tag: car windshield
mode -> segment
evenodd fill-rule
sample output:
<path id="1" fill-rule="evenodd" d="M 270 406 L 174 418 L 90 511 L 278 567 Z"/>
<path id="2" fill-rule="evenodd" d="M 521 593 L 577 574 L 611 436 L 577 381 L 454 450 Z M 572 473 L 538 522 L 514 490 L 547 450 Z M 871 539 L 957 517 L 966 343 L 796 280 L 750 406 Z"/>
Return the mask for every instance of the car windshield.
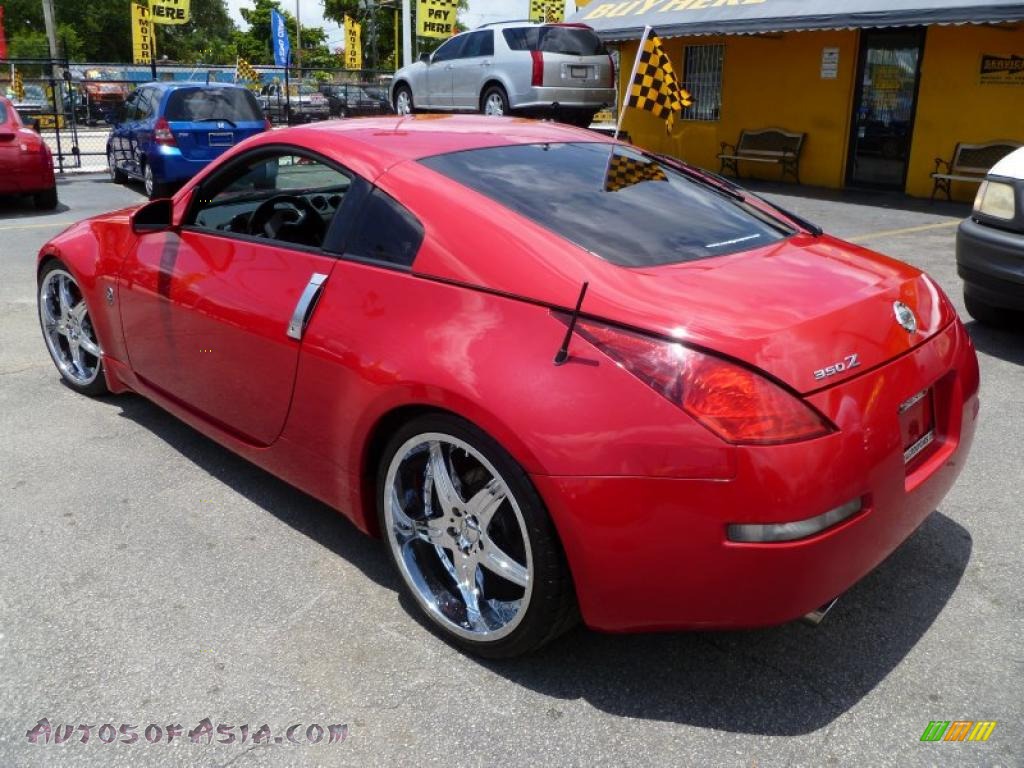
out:
<path id="1" fill-rule="evenodd" d="M 539 27 L 526 27 L 508 28 L 502 31 L 506 41 L 512 50 L 525 51 L 538 51 L 561 54 L 586 56 L 595 55 L 603 55 L 607 52 L 602 42 L 591 30 L 575 27 L 551 26 L 541 26 Z"/>
<path id="2" fill-rule="evenodd" d="M 565 143 L 506 146 L 465 151 L 423 158 L 420 163 L 492 199 L 617 266 L 646 267 L 694 261 L 772 244 L 792 233 L 745 203 L 724 195 L 644 153 L 621 146 L 602 143 Z"/>
<path id="3" fill-rule="evenodd" d="M 198 87 L 178 89 L 172 92 L 168 100 L 165 116 L 167 120 L 195 122 L 207 120 L 229 120 L 235 122 L 263 120 L 258 103 L 249 91 L 239 88 L 214 88 Z"/>

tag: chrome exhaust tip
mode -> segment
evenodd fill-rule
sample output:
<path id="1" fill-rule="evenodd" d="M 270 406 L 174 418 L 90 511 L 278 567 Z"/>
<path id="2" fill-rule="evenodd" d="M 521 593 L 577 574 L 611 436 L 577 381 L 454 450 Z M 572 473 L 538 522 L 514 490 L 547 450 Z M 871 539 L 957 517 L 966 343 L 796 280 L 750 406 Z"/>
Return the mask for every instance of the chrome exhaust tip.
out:
<path id="1" fill-rule="evenodd" d="M 806 614 L 802 617 L 802 621 L 807 624 L 815 627 L 821 624 L 827 615 L 839 600 L 838 596 L 817 609 Z"/>

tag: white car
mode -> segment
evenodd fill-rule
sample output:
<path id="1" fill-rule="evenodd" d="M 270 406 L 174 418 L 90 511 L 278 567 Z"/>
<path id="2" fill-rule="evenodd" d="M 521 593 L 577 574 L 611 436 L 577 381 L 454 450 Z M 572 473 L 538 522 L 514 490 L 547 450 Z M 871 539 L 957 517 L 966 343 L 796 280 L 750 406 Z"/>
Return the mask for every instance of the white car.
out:
<path id="1" fill-rule="evenodd" d="M 423 54 L 419 61 L 397 71 L 392 84 L 392 102 L 397 114 L 408 114 L 416 110 L 473 111 L 494 115 L 505 115 L 513 112 L 552 116 L 573 124 L 587 126 L 599 110 L 614 104 L 616 98 L 614 62 L 604 45 L 591 28 L 580 24 L 533 24 L 526 22 L 506 22 L 488 25 L 454 36 L 431 54 Z"/>

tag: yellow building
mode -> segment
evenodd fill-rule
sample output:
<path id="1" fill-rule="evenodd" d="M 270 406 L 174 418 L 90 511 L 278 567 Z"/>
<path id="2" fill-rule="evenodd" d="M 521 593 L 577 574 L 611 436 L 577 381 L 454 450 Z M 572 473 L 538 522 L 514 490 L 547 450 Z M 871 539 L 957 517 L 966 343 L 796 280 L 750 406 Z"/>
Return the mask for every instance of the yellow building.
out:
<path id="1" fill-rule="evenodd" d="M 830 187 L 865 187 L 903 190 L 911 196 L 926 197 L 932 194 L 936 158 L 951 160 L 957 144 L 1024 143 L 1024 4 L 993 0 L 749 0 L 592 0 L 570 20 L 585 22 L 620 50 L 620 92 L 626 86 L 641 36 L 648 25 L 659 37 L 695 103 L 667 135 L 664 123 L 645 112 L 627 109 L 622 126 L 634 143 L 718 171 L 722 142 L 736 144 L 741 131 L 773 127 L 805 135 L 799 166 L 801 183 Z M 740 161 L 743 177 L 780 178 L 779 166 Z M 970 200 L 978 185 L 954 181 L 954 198 Z"/>

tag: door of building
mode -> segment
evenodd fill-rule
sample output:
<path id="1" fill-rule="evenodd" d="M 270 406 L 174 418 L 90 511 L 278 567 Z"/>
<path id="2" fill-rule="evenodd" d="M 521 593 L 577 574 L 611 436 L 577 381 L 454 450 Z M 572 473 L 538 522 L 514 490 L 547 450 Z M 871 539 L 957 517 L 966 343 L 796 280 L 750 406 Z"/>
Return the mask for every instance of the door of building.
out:
<path id="1" fill-rule="evenodd" d="M 925 30 L 908 28 L 891 30 L 862 30 L 847 174 L 847 185 L 904 190 L 912 139 Z"/>

